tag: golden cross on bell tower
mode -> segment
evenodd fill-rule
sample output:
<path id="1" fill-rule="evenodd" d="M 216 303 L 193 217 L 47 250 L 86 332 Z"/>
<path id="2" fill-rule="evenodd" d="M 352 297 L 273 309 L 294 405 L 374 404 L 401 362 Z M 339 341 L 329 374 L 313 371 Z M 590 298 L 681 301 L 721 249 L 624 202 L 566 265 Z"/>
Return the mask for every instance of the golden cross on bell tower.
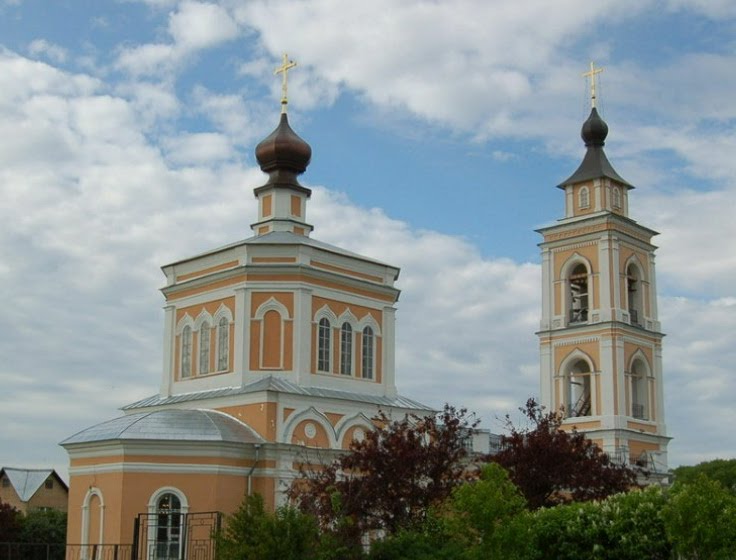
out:
<path id="1" fill-rule="evenodd" d="M 583 77 L 590 77 L 591 93 L 591 107 L 594 108 L 596 107 L 596 75 L 603 71 L 603 67 L 596 68 L 592 60 L 590 63 L 590 70 L 582 74 Z"/>
<path id="2" fill-rule="evenodd" d="M 282 61 L 282 65 L 275 69 L 274 75 L 281 73 L 282 75 L 282 95 L 281 104 L 282 108 L 281 112 L 286 114 L 288 102 L 287 93 L 287 71 L 297 66 L 296 62 L 289 60 L 288 55 L 284 52 Z"/>

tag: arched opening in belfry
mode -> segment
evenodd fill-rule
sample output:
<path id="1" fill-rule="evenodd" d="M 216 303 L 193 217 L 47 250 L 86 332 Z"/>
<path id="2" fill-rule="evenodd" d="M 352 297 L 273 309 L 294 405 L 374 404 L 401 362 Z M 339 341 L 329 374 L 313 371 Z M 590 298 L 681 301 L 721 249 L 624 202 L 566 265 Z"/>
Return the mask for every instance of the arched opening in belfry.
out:
<path id="1" fill-rule="evenodd" d="M 648 399 L 648 369 L 642 360 L 638 359 L 632 363 L 630 375 L 631 385 L 631 413 L 632 417 L 645 420 L 649 420 Z"/>
<path id="2" fill-rule="evenodd" d="M 589 300 L 588 271 L 585 265 L 581 263 L 575 266 L 571 272 L 568 279 L 569 291 L 569 322 L 572 323 L 588 322 Z"/>
<path id="3" fill-rule="evenodd" d="M 565 409 L 567 417 L 574 417 L 587 416 L 591 415 L 591 369 L 589 365 L 586 361 L 581 359 L 573 363 L 570 367 L 566 375 L 566 396 Z"/>
<path id="4" fill-rule="evenodd" d="M 642 316 L 642 290 L 640 273 L 637 267 L 632 263 L 627 268 L 626 274 L 627 296 L 627 303 L 631 324 L 641 324 Z"/>

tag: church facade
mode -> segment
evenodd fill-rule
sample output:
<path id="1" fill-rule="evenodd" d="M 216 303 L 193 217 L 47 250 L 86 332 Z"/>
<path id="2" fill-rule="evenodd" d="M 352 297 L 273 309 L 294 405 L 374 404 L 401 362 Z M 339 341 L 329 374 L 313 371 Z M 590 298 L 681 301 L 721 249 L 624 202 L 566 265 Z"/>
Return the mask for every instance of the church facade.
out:
<path id="1" fill-rule="evenodd" d="M 199 512 L 234 512 L 246 496 L 257 491 L 271 509 L 284 500 L 284 493 L 304 462 L 325 460 L 364 436 L 379 411 L 398 417 L 431 414 L 429 407 L 397 394 L 394 377 L 394 323 L 399 269 L 311 238 L 312 227 L 306 220 L 310 190 L 299 184 L 297 176 L 307 170 L 312 148 L 291 130 L 285 110 L 276 129 L 256 148 L 256 158 L 269 180 L 254 191 L 259 206 L 252 237 L 162 267 L 165 275 L 164 362 L 159 394 L 123 407 L 124 416 L 85 429 L 62 442 L 70 457 L 70 478 L 68 544 L 138 543 L 148 549 L 148 557 L 179 558 L 187 546 L 179 513 L 194 518 Z"/>
<path id="2" fill-rule="evenodd" d="M 644 467 L 655 480 L 667 474 L 667 438 L 664 411 L 661 326 L 658 317 L 655 266 L 655 248 L 651 240 L 658 233 L 629 218 L 629 194 L 634 187 L 618 175 L 609 162 L 603 148 L 609 128 L 594 106 L 581 131 L 587 152 L 578 169 L 558 187 L 564 192 L 565 216 L 553 225 L 538 230 L 543 237 L 541 245 L 542 277 L 542 315 L 539 333 L 541 370 L 541 402 L 549 410 L 562 410 L 565 417 L 563 426 L 584 432 L 610 456 L 619 462 Z"/>

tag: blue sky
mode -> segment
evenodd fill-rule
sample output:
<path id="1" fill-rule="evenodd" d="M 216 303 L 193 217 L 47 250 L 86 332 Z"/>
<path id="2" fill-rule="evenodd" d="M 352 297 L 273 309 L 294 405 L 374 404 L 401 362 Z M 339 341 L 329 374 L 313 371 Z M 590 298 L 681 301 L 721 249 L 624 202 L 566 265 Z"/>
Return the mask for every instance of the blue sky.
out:
<path id="1" fill-rule="evenodd" d="M 435 406 L 447 401 L 476 410 L 487 428 L 499 430 L 501 418 L 538 392 L 537 330 L 540 311 L 539 237 L 533 229 L 562 217 L 563 195 L 554 185 L 571 174 L 584 154 L 578 131 L 589 110 L 587 87 L 581 75 L 591 59 L 603 67 L 598 105 L 610 128 L 606 151 L 617 171 L 632 184 L 631 217 L 661 232 L 657 259 L 660 315 L 665 333 L 665 394 L 672 466 L 734 455 L 736 292 L 735 220 L 736 6 L 727 0 L 416 1 L 341 2 L 141 0 L 99 2 L 0 0 L 0 244 L 0 285 L 6 295 L 0 331 L 0 465 L 65 467 L 66 455 L 56 442 L 89 425 L 118 415 L 117 407 L 157 392 L 161 369 L 162 306 L 160 265 L 249 235 L 256 209 L 252 189 L 263 181 L 252 156 L 255 145 L 277 124 L 280 83 L 272 74 L 284 50 L 300 64 L 290 75 L 290 122 L 313 147 L 313 160 L 302 182 L 315 190 L 307 212 L 316 238 L 401 266 L 397 343 L 397 380 L 402 393 Z"/>

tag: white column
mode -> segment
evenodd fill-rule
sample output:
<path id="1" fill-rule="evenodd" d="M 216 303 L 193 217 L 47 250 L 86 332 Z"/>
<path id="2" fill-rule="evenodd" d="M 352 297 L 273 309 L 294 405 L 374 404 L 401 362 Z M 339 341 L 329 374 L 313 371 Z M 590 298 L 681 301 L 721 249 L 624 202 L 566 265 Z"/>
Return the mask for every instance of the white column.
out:
<path id="1" fill-rule="evenodd" d="M 395 384 L 395 308 L 386 305 L 383 310 L 382 341 L 382 366 L 383 372 L 382 383 L 385 389 L 385 394 L 389 396 L 395 396 L 397 392 Z"/>
<path id="2" fill-rule="evenodd" d="M 540 325 L 540 330 L 547 330 L 551 329 L 554 311 L 552 297 L 552 289 L 553 283 L 551 267 L 551 250 L 545 247 L 542 251 L 542 315 Z"/>
<path id="3" fill-rule="evenodd" d="M 574 209 L 573 190 L 572 186 L 569 185 L 565 187 L 565 206 L 566 204 L 565 212 L 565 217 L 569 218 L 574 216 Z"/>
<path id="4" fill-rule="evenodd" d="M 598 244 L 599 276 L 599 316 L 601 321 L 605 321 L 612 320 L 613 316 L 612 309 L 611 284 L 611 264 L 610 239 L 608 234 L 603 234 L 600 239 Z"/>
<path id="5" fill-rule="evenodd" d="M 554 402 L 554 391 L 555 375 L 553 359 L 553 348 L 552 343 L 540 345 L 540 404 L 546 407 L 548 411 L 556 410 L 556 406 Z"/>
<path id="6" fill-rule="evenodd" d="M 600 179 L 594 179 L 593 182 L 594 202 L 595 206 L 594 208 L 596 212 L 602 211 L 602 206 L 604 194 L 602 191 L 602 183 Z"/>
<path id="7" fill-rule="evenodd" d="M 655 256 L 654 252 L 649 252 L 649 293 L 647 294 L 650 303 L 651 319 L 654 323 L 658 323 L 658 310 L 657 293 L 655 265 Z M 659 326 L 655 326 L 655 330 L 659 330 Z"/>
<path id="8" fill-rule="evenodd" d="M 311 352 L 312 330 L 312 289 L 301 288 L 295 292 L 295 314 L 293 326 L 294 338 L 294 368 L 296 375 L 296 381 L 299 385 L 306 386 L 311 386 L 312 382 L 311 369 L 312 357 Z"/>
<path id="9" fill-rule="evenodd" d="M 233 371 L 239 376 L 241 385 L 245 382 L 245 373 L 248 369 L 248 364 L 246 351 L 248 334 L 248 320 L 245 312 L 246 288 L 235 288 L 234 338 L 234 358 Z"/>
<path id="10" fill-rule="evenodd" d="M 174 342 L 175 338 L 175 316 L 176 307 L 173 305 L 168 305 L 163 308 L 165 313 L 164 320 L 163 353 L 162 375 L 160 393 L 163 396 L 171 396 L 171 391 L 172 382 L 174 375 L 174 354 L 175 346 Z"/>
<path id="11" fill-rule="evenodd" d="M 613 427 L 613 419 L 615 407 L 615 400 L 617 396 L 614 390 L 614 378 L 617 374 L 613 367 L 614 359 L 614 352 L 618 353 L 618 349 L 613 347 L 613 341 L 610 339 L 603 339 L 599 342 L 600 354 L 600 362 L 597 367 L 600 372 L 601 400 L 601 404 L 602 410 L 598 412 L 603 417 L 604 427 Z"/>

